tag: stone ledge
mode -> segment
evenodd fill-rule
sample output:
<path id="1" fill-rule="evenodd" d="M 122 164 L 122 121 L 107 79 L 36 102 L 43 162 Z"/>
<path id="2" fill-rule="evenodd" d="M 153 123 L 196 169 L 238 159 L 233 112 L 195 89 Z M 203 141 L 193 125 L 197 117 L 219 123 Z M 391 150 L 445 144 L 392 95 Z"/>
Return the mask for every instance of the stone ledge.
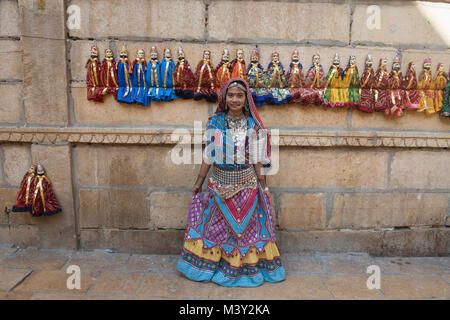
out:
<path id="1" fill-rule="evenodd" d="M 188 128 L 141 129 L 123 128 L 47 128 L 38 127 L 18 128 L 10 128 L 2 127 L 0 131 L 0 142 L 43 143 L 84 143 L 107 144 L 167 144 L 171 145 L 184 141 L 183 135 L 190 134 L 192 139 L 193 130 Z M 338 146 L 377 147 L 420 148 L 448 148 L 450 144 L 450 133 L 395 132 L 347 131 L 288 131 L 280 130 L 279 146 L 288 146 L 334 147 Z M 174 130 L 180 130 L 179 138 L 173 141 L 171 137 Z M 271 141 L 274 146 L 275 141 Z"/>

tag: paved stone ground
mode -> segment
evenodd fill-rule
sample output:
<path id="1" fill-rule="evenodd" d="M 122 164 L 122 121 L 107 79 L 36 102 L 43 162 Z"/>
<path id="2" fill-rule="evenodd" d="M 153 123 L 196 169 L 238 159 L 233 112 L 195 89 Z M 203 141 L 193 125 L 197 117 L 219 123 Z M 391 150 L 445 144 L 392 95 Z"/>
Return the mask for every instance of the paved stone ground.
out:
<path id="1" fill-rule="evenodd" d="M 219 286 L 213 283 L 198 283 L 184 278 L 176 271 L 177 255 L 152 255 L 113 253 L 102 251 L 74 251 L 50 249 L 17 248 L 0 245 L 0 299 L 29 299 L 33 300 L 46 299 L 441 299 L 450 300 L 450 257 L 373 257 L 363 253 L 329 254 L 325 253 L 307 254 L 282 254 L 282 259 L 287 273 L 286 280 L 276 284 L 266 283 L 256 288 L 228 288 Z M 65 272 L 70 265 L 79 265 L 81 272 L 81 289 L 68 290 L 66 285 L 69 275 Z M 381 288 L 369 290 L 365 284 L 370 274 L 366 273 L 368 265 L 379 265 L 381 272 Z"/>

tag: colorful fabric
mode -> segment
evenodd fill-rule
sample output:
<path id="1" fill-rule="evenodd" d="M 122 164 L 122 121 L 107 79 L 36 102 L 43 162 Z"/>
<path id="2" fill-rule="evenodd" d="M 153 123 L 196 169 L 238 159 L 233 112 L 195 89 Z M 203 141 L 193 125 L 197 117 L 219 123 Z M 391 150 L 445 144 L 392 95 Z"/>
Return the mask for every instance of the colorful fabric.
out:
<path id="1" fill-rule="evenodd" d="M 256 106 L 260 106 L 264 105 L 268 92 L 265 86 L 266 78 L 267 76 L 261 64 L 257 63 L 250 63 L 247 68 L 247 79 L 250 89 L 252 96 Z"/>
<path id="2" fill-rule="evenodd" d="M 276 243 L 274 224 L 269 197 L 260 188 L 256 189 L 247 188 L 239 192 L 229 199 L 224 200 L 213 191 L 210 180 L 207 192 L 198 194 L 193 197 L 189 211 L 183 249 L 176 268 L 190 279 L 198 281 L 211 281 L 224 286 L 234 286 L 251 287 L 261 285 L 264 281 L 275 282 L 285 280 L 285 272 Z"/>
<path id="3" fill-rule="evenodd" d="M 146 74 L 147 64 L 145 60 L 140 60 L 134 59 L 132 66 L 132 95 L 133 103 L 140 104 L 146 106 L 150 105 L 150 100 L 147 94 L 148 88 L 148 84 L 146 80 Z"/>
<path id="4" fill-rule="evenodd" d="M 117 67 L 119 89 L 118 87 L 117 101 L 122 102 L 129 103 L 129 104 L 133 102 L 131 91 L 132 91 L 132 75 L 128 73 L 129 67 L 128 59 L 121 59 Z"/>
<path id="5" fill-rule="evenodd" d="M 446 86 L 444 98 L 443 107 L 440 113 L 441 116 L 449 117 L 450 115 L 450 79 L 449 79 Z"/>
<path id="6" fill-rule="evenodd" d="M 174 91 L 174 80 L 175 64 L 171 58 L 164 58 L 160 65 L 160 81 L 159 86 L 162 90 L 160 96 L 161 101 L 173 101 L 176 97 Z"/>
<path id="7" fill-rule="evenodd" d="M 213 176 L 208 181 L 207 192 L 196 194 L 192 199 L 187 219 L 183 249 L 176 269 L 190 279 L 197 281 L 211 281 L 224 286 L 252 287 L 261 285 L 264 281 L 277 282 L 285 279 L 285 271 L 280 259 L 280 255 L 276 244 L 275 229 L 269 195 L 263 191 L 260 183 L 254 183 L 256 174 L 252 164 L 227 163 L 223 164 L 212 162 L 213 168 Z M 246 95 L 250 114 L 247 119 L 247 129 L 257 128 L 265 134 L 264 128 L 257 112 L 247 83 L 241 79 L 232 79 L 220 89 L 221 99 L 215 114 L 209 119 L 207 128 L 214 128 L 217 134 L 213 134 L 207 141 L 207 146 L 214 145 L 221 149 L 228 144 L 234 145 L 234 141 L 229 136 L 225 118 L 226 109 L 225 96 L 229 85 L 236 80 L 241 81 L 247 88 Z M 267 138 L 264 150 L 264 159 L 270 163 L 270 145 Z"/>

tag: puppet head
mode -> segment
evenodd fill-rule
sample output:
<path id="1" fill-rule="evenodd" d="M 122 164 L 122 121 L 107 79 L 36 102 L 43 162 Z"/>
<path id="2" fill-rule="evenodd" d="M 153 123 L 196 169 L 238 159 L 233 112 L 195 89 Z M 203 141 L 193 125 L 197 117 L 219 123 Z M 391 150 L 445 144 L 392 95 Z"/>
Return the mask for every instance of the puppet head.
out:
<path id="1" fill-rule="evenodd" d="M 259 61 L 259 53 L 257 48 L 254 48 L 252 52 L 251 58 L 251 62 L 254 63 L 260 62 Z"/>
<path id="2" fill-rule="evenodd" d="M 299 62 L 299 51 L 296 49 L 295 49 L 292 54 L 291 56 L 291 60 L 296 63 Z"/>
<path id="3" fill-rule="evenodd" d="M 150 50 L 150 60 L 157 60 L 158 58 L 158 53 L 156 47 L 157 46 L 152 46 Z"/>

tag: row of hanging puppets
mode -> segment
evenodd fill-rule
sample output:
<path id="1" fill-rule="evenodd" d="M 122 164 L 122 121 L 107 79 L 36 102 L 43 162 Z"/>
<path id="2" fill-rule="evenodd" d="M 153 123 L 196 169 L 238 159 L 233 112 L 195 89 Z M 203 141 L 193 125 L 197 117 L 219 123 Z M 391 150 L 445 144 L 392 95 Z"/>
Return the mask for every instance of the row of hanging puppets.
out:
<path id="1" fill-rule="evenodd" d="M 396 55 L 389 72 L 387 58 L 380 59 L 378 69 L 374 68 L 371 54 L 366 56 L 364 72 L 359 76 L 355 56 L 350 56 L 346 68 L 340 68 L 340 56 L 336 53 L 327 74 L 325 73 L 318 54 L 313 55 L 311 65 L 305 72 L 300 62 L 298 49 L 293 51 L 289 68 L 285 70 L 277 52 L 272 53 L 271 61 L 265 70 L 259 62 L 259 52 L 256 48 L 252 51 L 250 64 L 246 65 L 242 48 L 237 50 L 236 57 L 231 62 L 229 49 L 223 49 L 221 62 L 215 67 L 211 64 L 211 52 L 204 49 L 202 58 L 193 70 L 190 65 L 180 45 L 176 65 L 170 49 L 164 49 L 164 57 L 160 62 L 155 45 L 151 48 L 149 62 L 145 57 L 145 52 L 142 48 L 136 51 L 136 57 L 130 62 L 126 46 L 121 46 L 119 60 L 115 60 L 111 49 L 105 49 L 105 57 L 101 63 L 98 50 L 94 44 L 91 48 L 91 55 L 86 64 L 87 72 L 87 99 L 101 103 L 105 94 L 113 94 L 117 101 L 132 104 L 147 106 L 153 101 L 171 101 L 176 98 L 200 100 L 205 99 L 210 102 L 217 102 L 221 85 L 231 78 L 238 77 L 245 79 L 248 83 L 256 105 L 279 105 L 289 103 L 324 105 L 331 108 L 350 108 L 369 113 L 382 112 L 394 116 L 402 116 L 407 109 L 430 114 L 438 113 L 442 116 L 450 116 L 450 100 L 449 74 L 445 73 L 443 63 L 438 63 L 434 78 L 431 69 L 431 59 L 427 58 L 423 63 L 423 69 L 417 78 L 414 63 L 410 62 L 405 76 L 402 75 L 400 58 Z"/>

